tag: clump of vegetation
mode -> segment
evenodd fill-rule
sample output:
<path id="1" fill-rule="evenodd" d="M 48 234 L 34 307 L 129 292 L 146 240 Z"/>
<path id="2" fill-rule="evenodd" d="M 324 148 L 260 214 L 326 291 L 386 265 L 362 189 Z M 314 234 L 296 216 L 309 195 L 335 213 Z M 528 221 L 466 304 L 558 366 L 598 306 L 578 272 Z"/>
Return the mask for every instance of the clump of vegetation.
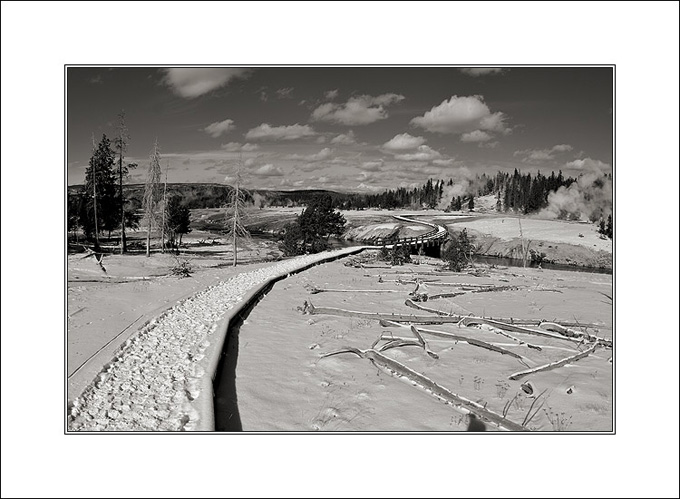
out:
<path id="1" fill-rule="evenodd" d="M 174 196 L 169 199 L 166 210 L 167 215 L 166 224 L 169 245 L 178 252 L 181 244 L 182 235 L 191 232 L 190 223 L 190 210 L 182 202 L 180 196 Z"/>
<path id="2" fill-rule="evenodd" d="M 282 234 L 279 249 L 287 256 L 292 256 L 310 253 L 316 253 L 327 250 L 330 246 L 329 241 L 330 235 L 339 236 L 343 233 L 346 221 L 342 214 L 334 210 L 332 199 L 329 195 L 323 195 L 314 199 L 297 218 L 295 222 L 286 225 Z"/>
<path id="3" fill-rule="evenodd" d="M 390 261 L 391 265 L 402 265 L 405 263 L 411 263 L 412 261 L 409 246 L 404 245 L 402 246 L 394 246 L 390 254 Z"/>
<path id="4" fill-rule="evenodd" d="M 599 228 L 598 232 L 603 235 L 611 239 L 613 238 L 613 221 L 611 213 L 607 219 L 606 224 L 604 218 L 600 218 Z"/>
<path id="5" fill-rule="evenodd" d="M 467 230 L 464 229 L 456 235 L 450 236 L 449 240 L 445 245 L 440 258 L 446 262 L 448 269 L 456 272 L 460 272 L 465 268 L 472 264 L 472 257 L 475 251 L 474 238 L 468 235 Z"/>
<path id="6" fill-rule="evenodd" d="M 171 274 L 180 277 L 178 278 L 190 277 L 193 271 L 191 263 L 188 259 L 181 259 L 175 256 L 175 264 L 170 269 Z"/>
<path id="7" fill-rule="evenodd" d="M 530 249 L 529 253 L 531 262 L 540 265 L 542 264 L 547 256 L 546 253 L 537 251 L 538 250 Z"/>

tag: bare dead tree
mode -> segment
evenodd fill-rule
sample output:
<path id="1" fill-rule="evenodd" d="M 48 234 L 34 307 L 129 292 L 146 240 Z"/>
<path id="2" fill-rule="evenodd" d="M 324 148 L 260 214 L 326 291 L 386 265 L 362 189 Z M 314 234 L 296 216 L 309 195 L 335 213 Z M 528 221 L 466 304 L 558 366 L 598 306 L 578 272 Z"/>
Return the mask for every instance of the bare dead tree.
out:
<path id="1" fill-rule="evenodd" d="M 158 226 L 158 218 L 157 209 L 161 198 L 160 185 L 162 172 L 160 162 L 161 158 L 157 139 L 156 138 L 153 151 L 150 157 L 150 161 L 145 188 L 143 202 L 144 211 L 147 221 L 146 256 L 150 257 L 150 243 L 152 226 Z"/>
<path id="2" fill-rule="evenodd" d="M 167 226 L 166 218 L 167 204 L 167 180 L 169 165 L 169 160 L 166 166 L 164 188 L 163 186 L 162 209 L 161 236 L 161 250 L 164 254 L 165 250 L 165 234 Z"/>
<path id="3" fill-rule="evenodd" d="M 520 236 L 521 240 L 522 254 L 523 267 L 526 268 L 529 254 L 529 248 L 532 241 L 530 240 L 525 240 L 523 234 L 521 222 L 521 218 L 518 217 Z"/>
<path id="4" fill-rule="evenodd" d="M 246 228 L 244 222 L 246 207 L 246 199 L 248 192 L 241 186 L 242 182 L 242 161 L 239 157 L 235 174 L 235 179 L 233 187 L 229 194 L 228 202 L 226 208 L 226 214 L 225 223 L 228 236 L 232 238 L 233 254 L 233 266 L 237 266 L 237 250 L 238 240 L 250 239 L 250 234 Z"/>
<path id="5" fill-rule="evenodd" d="M 94 216 L 94 221 L 95 231 L 94 229 L 95 237 L 95 248 L 99 251 L 98 227 L 97 208 L 97 196 L 96 187 L 97 183 L 96 166 L 96 161 L 92 162 L 93 168 L 93 194 Z M 92 133 L 92 137 L 93 157 L 97 149 L 96 146 L 94 133 Z"/>
<path id="6" fill-rule="evenodd" d="M 125 165 L 123 163 L 123 158 L 130 140 L 128 129 L 125 123 L 125 113 L 123 109 L 118 116 L 119 120 L 117 128 L 118 134 L 114 140 L 114 144 L 118 154 L 119 189 L 121 217 L 121 254 L 125 253 L 127 249 L 125 227 L 126 223 L 125 216 L 125 199 L 123 189 L 123 180 L 128 174 L 130 168 L 136 168 L 138 164 L 132 163 Z"/>

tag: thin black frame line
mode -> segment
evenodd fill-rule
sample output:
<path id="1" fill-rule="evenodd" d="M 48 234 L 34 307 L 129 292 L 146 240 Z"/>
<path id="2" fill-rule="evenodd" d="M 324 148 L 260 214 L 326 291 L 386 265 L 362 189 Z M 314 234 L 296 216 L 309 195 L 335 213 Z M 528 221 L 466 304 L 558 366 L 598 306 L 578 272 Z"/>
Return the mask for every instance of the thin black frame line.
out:
<path id="1" fill-rule="evenodd" d="M 251 432 L 247 431 L 235 433 L 223 432 L 68 432 L 68 369 L 67 365 L 68 353 L 68 257 L 67 209 L 68 205 L 68 150 L 67 143 L 68 131 L 67 108 L 68 68 L 73 67 L 156 67 L 160 68 L 171 67 L 290 67 L 334 68 L 363 67 L 424 68 L 497 67 L 548 67 L 552 68 L 573 67 L 577 68 L 588 67 L 608 67 L 613 69 L 613 101 L 612 112 L 613 132 L 612 136 L 613 160 L 612 170 L 613 186 L 613 214 L 616 212 L 616 64 L 535 64 L 527 65 L 521 64 L 447 65 L 371 65 L 361 64 L 349 66 L 341 65 L 254 65 L 249 66 L 229 65 L 159 65 L 136 64 L 126 65 L 115 64 L 110 65 L 64 64 L 64 218 L 63 222 L 64 234 L 64 405 L 65 412 L 64 427 L 64 435 L 145 435 L 164 434 L 175 435 L 184 433 L 189 434 L 227 435 L 242 434 L 250 435 L 255 434 L 300 434 L 304 435 L 325 434 L 414 434 L 418 435 L 431 434 L 467 434 L 463 432 L 443 432 L 433 431 L 411 432 L 363 432 L 349 431 L 327 432 Z M 556 434 L 563 435 L 616 435 L 616 338 L 616 217 L 613 217 L 614 228 L 612 264 L 612 290 L 613 294 L 612 307 L 612 336 L 614 340 L 614 346 L 612 350 L 613 363 L 612 396 L 613 430 L 609 432 L 534 432 L 540 435 Z M 521 435 L 517 432 L 493 432 L 494 435 Z"/>

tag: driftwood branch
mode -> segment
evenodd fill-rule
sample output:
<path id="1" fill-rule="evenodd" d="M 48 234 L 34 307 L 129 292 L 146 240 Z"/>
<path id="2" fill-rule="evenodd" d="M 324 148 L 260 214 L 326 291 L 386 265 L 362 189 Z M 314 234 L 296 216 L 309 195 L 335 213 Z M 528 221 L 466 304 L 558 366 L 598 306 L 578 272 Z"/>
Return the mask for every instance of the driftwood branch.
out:
<path id="1" fill-rule="evenodd" d="M 590 341 L 596 341 L 603 346 L 611 348 L 613 347 L 613 342 L 609 340 L 582 332 L 579 332 L 559 324 L 551 322 L 543 322 L 538 326 L 549 331 L 553 331 L 568 337 L 579 338 L 584 338 Z"/>
<path id="2" fill-rule="evenodd" d="M 316 294 L 325 292 L 348 293 L 403 293 L 403 290 L 395 290 L 381 289 L 377 290 L 373 289 L 325 289 L 313 287 L 309 287 L 307 291 L 311 294 Z"/>
<path id="3" fill-rule="evenodd" d="M 428 344 L 415 326 L 411 324 L 410 330 L 411 328 L 412 333 L 416 336 L 419 342 L 422 346 L 425 352 L 432 358 L 439 359 L 438 355 L 430 349 Z"/>
<path id="4" fill-rule="evenodd" d="M 459 326 L 466 326 L 480 324 L 485 324 L 503 330 L 517 332 L 556 339 L 565 340 L 577 343 L 580 342 L 576 339 L 554 334 L 548 332 L 519 326 L 495 320 L 475 317 L 465 317 L 459 322 Z"/>
<path id="5" fill-rule="evenodd" d="M 399 377 L 406 377 L 423 388 L 429 391 L 435 396 L 452 404 L 467 413 L 472 413 L 500 429 L 510 431 L 528 431 L 522 426 L 513 422 L 475 402 L 454 393 L 423 375 L 373 349 L 361 350 L 352 347 L 348 347 L 344 349 L 323 355 L 322 358 L 343 353 L 351 353 L 363 358 L 384 369 L 392 375 Z"/>
<path id="6" fill-rule="evenodd" d="M 417 331 L 437 337 L 465 343 L 478 347 L 493 351 L 516 358 L 523 364 L 528 367 L 527 361 L 528 359 L 516 353 L 503 348 L 484 341 L 473 338 L 452 333 L 422 328 L 418 328 Z M 411 328 L 412 332 L 414 326 L 408 326 L 386 320 L 381 322 L 381 326 L 388 327 Z"/>
<path id="7" fill-rule="evenodd" d="M 474 319 L 490 321 L 515 326 L 538 326 L 542 321 L 532 320 L 508 318 L 482 318 L 460 315 L 447 317 L 417 316 L 419 315 L 378 313 L 355 311 L 331 307 L 315 307 L 310 304 L 306 312 L 315 315 L 329 315 L 379 320 L 390 320 L 400 322 L 409 322 L 423 324 L 457 324 L 463 319 Z M 563 337 L 544 332 L 543 336 L 566 339 Z"/>
<path id="8" fill-rule="evenodd" d="M 527 375 L 539 372 L 551 370 L 555 369 L 570 363 L 575 362 L 593 353 L 598 346 L 600 346 L 599 343 L 594 343 L 589 349 L 577 354 L 552 363 L 536 367 L 528 370 L 515 373 L 509 376 L 509 380 L 517 380 Z"/>

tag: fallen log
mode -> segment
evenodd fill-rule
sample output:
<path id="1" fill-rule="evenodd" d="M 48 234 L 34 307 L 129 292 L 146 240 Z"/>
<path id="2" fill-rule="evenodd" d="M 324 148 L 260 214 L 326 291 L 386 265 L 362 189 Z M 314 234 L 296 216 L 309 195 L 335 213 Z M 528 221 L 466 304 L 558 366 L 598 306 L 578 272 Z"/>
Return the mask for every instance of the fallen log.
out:
<path id="1" fill-rule="evenodd" d="M 353 311 L 329 307 L 315 307 L 310 303 L 306 312 L 312 315 L 319 315 L 324 314 L 329 315 L 379 320 L 391 320 L 401 322 L 406 322 L 432 324 L 445 324 L 443 323 L 456 324 L 463 318 L 462 316 L 442 317 L 420 316 L 404 314 L 395 314 L 377 313 Z"/>
<path id="2" fill-rule="evenodd" d="M 344 353 L 353 353 L 361 358 L 370 360 L 373 364 L 384 369 L 395 377 L 406 377 L 412 382 L 431 392 L 435 396 L 450 403 L 466 414 L 473 413 L 501 430 L 514 431 L 529 431 L 524 427 L 507 419 L 501 415 L 487 409 L 482 405 L 454 393 L 423 375 L 373 349 L 360 350 L 351 346 L 341 350 L 325 354 L 320 357 L 323 358 Z"/>
<path id="3" fill-rule="evenodd" d="M 433 313 L 437 315 L 448 316 L 452 316 L 452 314 L 439 310 L 419 305 L 410 299 L 406 299 L 404 304 L 412 308 Z"/>
<path id="4" fill-rule="evenodd" d="M 575 362 L 593 353 L 598 346 L 600 346 L 598 342 L 587 350 L 555 362 L 524 371 L 518 372 L 513 374 L 508 377 L 511 380 L 517 380 L 527 375 L 544 371 L 552 370 L 570 363 Z"/>
<path id="5" fill-rule="evenodd" d="M 428 296 L 428 300 L 431 300 L 445 298 L 452 298 L 466 294 L 468 293 L 464 291 L 463 292 L 449 293 L 442 293 L 430 295 Z"/>
<path id="6" fill-rule="evenodd" d="M 553 331 L 568 337 L 579 338 L 584 338 L 589 341 L 596 341 L 603 346 L 613 348 L 613 342 L 604 338 L 592 335 L 586 332 L 580 332 L 553 322 L 541 322 L 538 326 L 549 331 Z"/>
<path id="7" fill-rule="evenodd" d="M 355 317 L 367 319 L 381 320 L 385 319 L 400 322 L 410 322 L 424 324 L 457 324 L 463 319 L 475 319 L 495 321 L 502 323 L 509 323 L 513 325 L 539 325 L 541 321 L 509 318 L 479 318 L 472 316 L 466 316 L 460 315 L 435 317 L 404 314 L 394 314 L 354 311 L 331 307 L 315 307 L 310 303 L 305 313 L 316 315 L 320 315 L 324 314 L 329 315 L 351 317 Z M 566 339 L 557 335 L 551 335 L 546 332 L 543 336 Z M 591 324 L 590 326 L 596 326 Z"/>
<path id="8" fill-rule="evenodd" d="M 580 341 L 574 338 L 565 337 L 560 335 L 534 329 L 530 329 L 523 327 L 495 320 L 476 317 L 463 317 L 459 323 L 459 326 L 465 326 L 481 324 L 485 324 L 499 329 L 533 335 L 575 342 L 576 343 L 580 343 Z"/>
<path id="9" fill-rule="evenodd" d="M 383 289 L 379 290 L 365 289 L 325 289 L 312 287 L 308 289 L 310 294 L 316 294 L 326 292 L 349 293 L 403 293 L 403 290 L 391 290 Z"/>
<path id="10" fill-rule="evenodd" d="M 428 344 L 414 325 L 411 325 L 410 329 L 417 338 L 419 342 L 422 346 L 427 355 L 438 360 L 439 356 L 435 352 L 431 351 Z"/>
<path id="11" fill-rule="evenodd" d="M 446 332 L 421 328 L 417 330 L 413 325 L 409 326 L 390 321 L 381 321 L 381 325 L 385 327 L 389 327 L 410 328 L 413 332 L 414 328 L 417 331 L 441 338 L 445 338 L 450 340 L 463 342 L 471 345 L 493 351 L 516 358 L 523 364 L 528 367 L 527 361 L 532 362 L 531 360 L 521 355 L 515 353 L 503 348 L 478 339 Z M 390 336 L 383 335 L 380 339 L 388 339 Z"/>

